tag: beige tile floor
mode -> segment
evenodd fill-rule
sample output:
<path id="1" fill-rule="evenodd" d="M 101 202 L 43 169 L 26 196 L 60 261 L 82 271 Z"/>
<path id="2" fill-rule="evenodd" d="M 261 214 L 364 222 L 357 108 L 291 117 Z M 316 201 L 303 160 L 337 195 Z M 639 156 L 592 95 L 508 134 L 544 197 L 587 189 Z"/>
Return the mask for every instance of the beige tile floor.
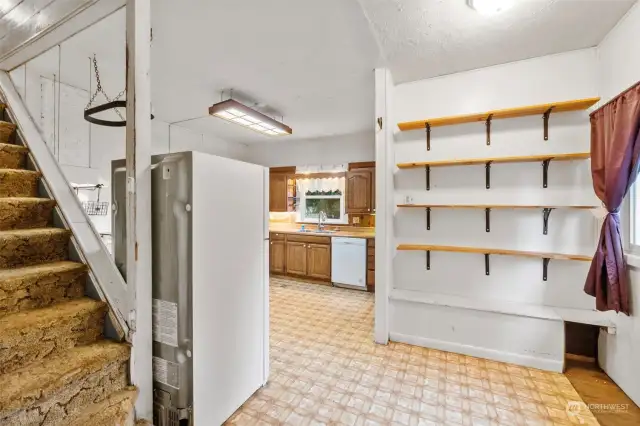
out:
<path id="1" fill-rule="evenodd" d="M 580 404 L 581 399 L 564 375 L 403 344 L 376 345 L 372 340 L 373 318 L 373 294 L 274 278 L 271 282 L 271 374 L 268 384 L 251 397 L 231 418 L 227 424 L 250 425 L 411 425 L 530 426 L 599 425 L 593 415 Z"/>

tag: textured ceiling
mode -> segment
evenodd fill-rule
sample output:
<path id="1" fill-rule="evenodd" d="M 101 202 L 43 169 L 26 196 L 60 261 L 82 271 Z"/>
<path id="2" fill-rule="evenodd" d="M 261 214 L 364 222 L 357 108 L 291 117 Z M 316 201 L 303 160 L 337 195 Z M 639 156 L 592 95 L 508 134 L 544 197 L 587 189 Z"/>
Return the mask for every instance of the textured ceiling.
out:
<path id="1" fill-rule="evenodd" d="M 358 0 L 262 0 L 193 0 L 189 5 L 171 0 L 152 0 L 153 39 L 151 57 L 152 103 L 155 115 L 160 119 L 229 140 L 248 144 L 356 133 L 371 130 L 374 104 L 373 68 L 387 63 L 396 82 L 404 82 L 527 58 L 597 45 L 635 1 L 629 0 L 518 0 L 512 9 L 492 17 L 481 16 L 467 7 L 465 0 Z M 125 87 L 125 13 L 122 9 L 28 64 L 44 74 L 57 75 L 63 82 L 87 89 L 93 77 L 89 57 L 97 52 L 104 87 L 112 97 Z M 207 115 L 208 106 L 220 100 L 220 91 L 234 87 L 236 94 L 277 112 L 294 131 L 293 136 L 275 137 L 266 136 Z"/>
<path id="2" fill-rule="evenodd" d="M 292 136 L 268 137 L 214 117 L 206 117 L 182 123 L 186 127 L 214 134 L 225 139 L 249 143 L 306 138 L 361 132 L 373 128 L 374 70 L 379 52 L 357 0 L 254 0 L 236 1 L 232 0 L 198 1 L 188 7 L 182 1 L 154 0 L 152 11 L 153 36 L 152 65 L 152 90 L 156 115 L 175 121 L 205 116 L 209 106 L 220 100 L 220 91 L 234 87 L 236 92 L 279 113 L 294 132 Z"/>
<path id="3" fill-rule="evenodd" d="M 396 83 L 411 81 L 535 57 L 595 46 L 630 8 L 637 0 L 513 0 L 513 7 L 497 15 L 483 16 L 468 7 L 465 0 L 359 0 L 387 65 L 390 69 Z"/>
<path id="4" fill-rule="evenodd" d="M 248 144 L 356 133 L 373 129 L 374 69 L 379 59 L 379 51 L 357 0 L 272 0 L 218 1 L 195 0 L 186 7 L 184 3 L 171 0 L 153 0 L 152 9 L 153 40 L 151 54 L 152 105 L 154 113 L 158 119 L 229 140 Z M 87 89 L 94 73 L 87 58 L 97 53 L 103 86 L 110 96 L 115 96 L 125 85 L 125 11 L 122 9 L 71 38 L 48 54 L 30 63 L 30 67 L 36 66 L 47 75 L 58 74 L 64 83 Z M 284 122 L 293 128 L 292 136 L 270 137 L 208 115 L 208 107 L 221 100 L 221 90 L 234 88 L 234 99 L 239 97 L 250 105 L 260 104 L 264 110 L 284 117 Z"/>

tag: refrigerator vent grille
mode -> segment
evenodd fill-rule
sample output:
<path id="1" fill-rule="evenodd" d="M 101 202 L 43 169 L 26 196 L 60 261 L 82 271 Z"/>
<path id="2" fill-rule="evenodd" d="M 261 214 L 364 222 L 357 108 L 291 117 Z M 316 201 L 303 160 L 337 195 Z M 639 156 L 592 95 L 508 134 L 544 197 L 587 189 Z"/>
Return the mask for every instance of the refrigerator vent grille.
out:
<path id="1" fill-rule="evenodd" d="M 180 417 L 179 412 L 176 408 L 166 407 L 156 401 L 154 404 L 154 426 L 180 426 Z"/>

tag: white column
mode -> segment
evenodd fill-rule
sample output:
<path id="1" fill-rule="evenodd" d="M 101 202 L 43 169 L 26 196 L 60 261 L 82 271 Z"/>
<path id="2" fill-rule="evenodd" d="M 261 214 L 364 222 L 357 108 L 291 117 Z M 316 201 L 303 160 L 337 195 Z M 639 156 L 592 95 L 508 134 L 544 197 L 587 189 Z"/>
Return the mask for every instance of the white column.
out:
<path id="1" fill-rule="evenodd" d="M 376 285 L 375 294 L 375 315 L 374 338 L 377 343 L 387 344 L 389 340 L 389 295 L 393 287 L 393 271 L 392 264 L 395 251 L 393 219 L 395 209 L 393 183 L 393 174 L 395 170 L 393 142 L 394 126 L 392 114 L 392 93 L 394 88 L 390 72 L 386 69 L 375 69 L 375 136 L 376 158 L 376 216 L 375 281 Z"/>
<path id="2" fill-rule="evenodd" d="M 127 282 L 130 305 L 129 320 L 133 334 L 132 339 L 133 346 L 131 365 L 132 383 L 138 387 L 140 392 L 136 405 L 136 418 L 152 421 L 153 417 L 152 340 L 151 208 L 151 123 L 150 74 L 150 0 L 127 0 L 126 8 L 127 72 L 126 158 L 127 178 L 127 221 L 126 225 L 127 241 Z"/>

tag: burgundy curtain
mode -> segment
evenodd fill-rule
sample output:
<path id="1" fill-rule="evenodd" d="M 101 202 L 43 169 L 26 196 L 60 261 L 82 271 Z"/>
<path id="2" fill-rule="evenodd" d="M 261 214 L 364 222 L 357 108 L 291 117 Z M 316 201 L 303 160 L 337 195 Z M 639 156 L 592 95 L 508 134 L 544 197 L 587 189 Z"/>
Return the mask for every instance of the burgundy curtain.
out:
<path id="1" fill-rule="evenodd" d="M 586 293 L 596 298 L 596 308 L 600 311 L 614 310 L 629 315 L 629 287 L 621 240 L 619 210 L 625 196 L 638 175 L 640 148 L 640 81 L 637 84 L 624 92 L 610 102 L 591 114 L 591 166 L 594 190 L 608 211 L 604 221 L 598 245 L 588 274 L 584 289 Z"/>

